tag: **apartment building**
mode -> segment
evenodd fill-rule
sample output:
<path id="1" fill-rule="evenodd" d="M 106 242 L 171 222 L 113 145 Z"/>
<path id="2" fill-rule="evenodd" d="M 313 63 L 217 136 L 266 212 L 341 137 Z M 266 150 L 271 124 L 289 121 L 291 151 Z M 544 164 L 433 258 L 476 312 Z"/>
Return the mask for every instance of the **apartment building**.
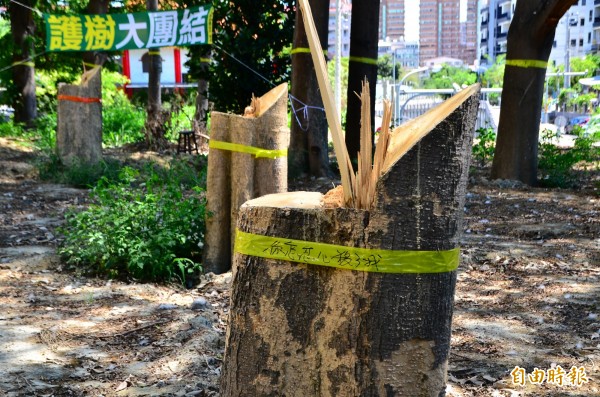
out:
<path id="1" fill-rule="evenodd" d="M 472 64 L 477 56 L 477 0 L 467 0 L 463 3 L 467 8 L 463 11 L 466 18 L 461 22 L 461 1 L 457 0 L 450 1 L 444 0 L 420 0 L 420 60 L 422 64 L 431 58 L 446 57 L 461 59 L 466 64 Z"/>
<path id="2" fill-rule="evenodd" d="M 577 4 L 573 5 L 558 23 L 552 50 L 549 61 L 555 65 L 564 65 L 566 60 L 575 57 L 582 57 L 591 52 L 597 53 L 600 42 L 600 0 L 579 0 Z M 509 27 L 513 17 L 517 0 L 481 0 L 479 11 L 479 44 L 477 57 L 482 65 L 490 65 L 494 63 L 497 56 L 507 52 L 507 39 Z"/>
<path id="3" fill-rule="evenodd" d="M 403 39 L 405 35 L 405 0 L 381 0 L 380 5 L 379 22 L 379 40 L 390 40 L 394 41 Z"/>
<path id="4" fill-rule="evenodd" d="M 596 34 L 600 33 L 600 17 L 596 23 L 596 12 L 600 12 L 600 1 L 586 0 L 579 0 L 577 4 L 573 5 L 561 19 L 557 26 L 552 50 L 549 61 L 555 65 L 565 64 L 567 59 L 583 57 L 587 54 L 597 50 L 597 46 Z M 598 24 L 598 28 L 593 26 Z"/>
<path id="5" fill-rule="evenodd" d="M 348 57 L 350 50 L 350 39 L 351 17 L 351 2 L 347 1 L 341 1 L 341 8 L 340 12 L 341 20 L 341 44 L 341 57 Z M 328 26 L 328 41 L 327 45 L 329 58 L 334 58 L 336 51 L 336 1 L 332 0 L 330 3 Z"/>
<path id="6" fill-rule="evenodd" d="M 482 0 L 480 3 L 480 41 L 478 57 L 481 65 L 490 65 L 494 63 L 497 56 L 506 53 L 507 39 L 508 31 L 514 12 L 517 0 Z"/>

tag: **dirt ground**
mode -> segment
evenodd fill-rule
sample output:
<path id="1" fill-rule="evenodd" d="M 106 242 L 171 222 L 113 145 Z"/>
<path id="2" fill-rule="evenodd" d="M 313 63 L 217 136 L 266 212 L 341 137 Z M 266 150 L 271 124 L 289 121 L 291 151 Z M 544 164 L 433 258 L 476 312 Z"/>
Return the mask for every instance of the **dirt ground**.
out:
<path id="1" fill-rule="evenodd" d="M 203 276 L 195 288 L 186 290 L 177 285 L 138 284 L 83 277 L 63 267 L 55 251 L 64 212 L 71 206 L 85 206 L 88 191 L 38 182 L 33 161 L 37 154 L 14 141 L 0 138 L 0 345 L 0 396 L 217 396 L 226 327 L 231 274 Z M 447 396 L 600 396 L 600 192 L 591 186 L 584 191 L 552 190 L 526 187 L 513 183 L 490 182 L 480 173 L 473 174 L 466 199 L 462 262 L 458 278 Z M 332 181 L 320 180 L 294 183 L 295 190 L 329 189 Z M 524 385 L 515 384 L 510 372 L 517 367 L 516 375 L 533 375 Z M 561 368 L 565 374 L 537 384 L 534 375 L 558 375 Z"/>

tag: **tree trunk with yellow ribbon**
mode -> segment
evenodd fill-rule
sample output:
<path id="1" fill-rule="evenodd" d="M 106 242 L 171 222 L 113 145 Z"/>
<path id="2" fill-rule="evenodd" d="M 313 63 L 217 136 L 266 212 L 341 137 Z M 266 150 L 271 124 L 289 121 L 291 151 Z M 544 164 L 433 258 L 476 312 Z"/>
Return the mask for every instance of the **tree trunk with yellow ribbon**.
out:
<path id="1" fill-rule="evenodd" d="M 207 204 L 206 233 L 203 263 L 205 272 L 223 273 L 231 269 L 231 249 L 239 208 L 245 201 L 262 195 L 287 191 L 287 161 L 286 156 L 290 138 L 289 128 L 287 124 L 287 84 L 282 84 L 259 98 L 254 98 L 244 116 L 216 112 L 212 112 L 207 175 Z"/>
<path id="2" fill-rule="evenodd" d="M 229 323 L 220 394 L 225 397 L 256 396 L 444 396 L 459 242 L 473 131 L 478 103 L 478 92 L 475 87 L 463 96 L 463 102 L 444 116 L 444 120 L 430 124 L 432 130 L 389 167 L 377 182 L 374 202 L 369 211 L 330 206 L 329 196 L 311 192 L 299 192 L 268 195 L 245 203 L 240 210 L 234 260 L 234 276 Z M 419 122 L 408 127 L 408 133 L 423 124 Z M 392 141 L 387 152 L 395 151 Z"/>

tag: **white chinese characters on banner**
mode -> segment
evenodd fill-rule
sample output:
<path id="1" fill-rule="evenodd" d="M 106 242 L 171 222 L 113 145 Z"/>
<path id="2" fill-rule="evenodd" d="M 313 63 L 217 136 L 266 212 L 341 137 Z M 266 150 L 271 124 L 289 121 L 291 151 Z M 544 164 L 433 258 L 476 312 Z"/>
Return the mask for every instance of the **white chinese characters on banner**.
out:
<path id="1" fill-rule="evenodd" d="M 195 12 L 190 13 L 190 9 L 186 9 L 182 18 L 180 30 L 180 36 L 178 44 L 188 44 L 205 43 L 205 32 L 206 18 L 210 12 L 204 9 L 200 9 Z"/>
<path id="2" fill-rule="evenodd" d="M 149 13 L 150 23 L 149 41 L 148 42 L 147 47 L 152 47 L 169 46 L 174 45 L 177 37 L 178 17 L 176 10 L 171 12 Z"/>
<path id="3" fill-rule="evenodd" d="M 121 42 L 116 45 L 116 48 L 119 49 L 127 45 L 132 39 L 137 47 L 138 48 L 144 48 L 144 43 L 139 37 L 137 31 L 147 29 L 147 26 L 145 22 L 136 23 L 133 15 L 128 13 L 127 17 L 129 22 L 125 24 L 119 24 L 117 28 L 121 31 L 126 31 L 128 32 L 125 38 Z"/>
<path id="4" fill-rule="evenodd" d="M 204 44 L 212 44 L 212 15 L 213 11 L 211 5 L 205 5 L 176 10 L 119 14 L 85 15 L 63 15 L 43 14 L 46 25 L 46 42 L 48 51 L 90 51 L 99 50 L 108 51 L 141 49 L 167 47 L 176 45 L 181 46 Z"/>

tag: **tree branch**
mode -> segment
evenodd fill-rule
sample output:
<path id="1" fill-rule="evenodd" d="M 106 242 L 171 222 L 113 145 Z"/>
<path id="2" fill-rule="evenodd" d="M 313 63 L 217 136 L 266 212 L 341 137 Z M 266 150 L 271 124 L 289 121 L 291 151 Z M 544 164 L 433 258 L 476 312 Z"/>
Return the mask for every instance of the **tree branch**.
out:
<path id="1" fill-rule="evenodd" d="M 539 3 L 536 13 L 539 13 L 538 25 L 536 30 L 536 38 L 541 39 L 547 36 L 551 32 L 555 30 L 559 21 L 566 13 L 571 6 L 577 3 L 578 0 L 546 0 Z"/>

